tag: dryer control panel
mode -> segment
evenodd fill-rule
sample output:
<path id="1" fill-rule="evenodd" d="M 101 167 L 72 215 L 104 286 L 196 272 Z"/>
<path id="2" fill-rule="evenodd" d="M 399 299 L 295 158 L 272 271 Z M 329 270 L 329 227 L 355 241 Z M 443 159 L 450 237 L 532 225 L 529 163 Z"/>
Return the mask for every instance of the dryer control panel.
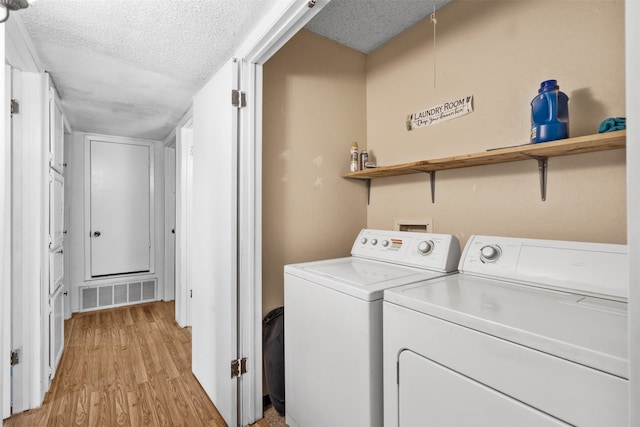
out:
<path id="1" fill-rule="evenodd" d="M 474 235 L 467 241 L 458 270 L 465 273 L 556 289 L 573 291 L 625 300 L 628 295 L 628 264 L 627 249 L 625 245 L 518 238 Z"/>
<path id="2" fill-rule="evenodd" d="M 460 247 L 458 239 L 454 235 L 427 233 L 395 231 L 363 229 L 359 234 L 355 241 L 351 252 L 352 256 L 365 258 L 439 271 L 451 272 L 456 270 L 460 256 Z"/>

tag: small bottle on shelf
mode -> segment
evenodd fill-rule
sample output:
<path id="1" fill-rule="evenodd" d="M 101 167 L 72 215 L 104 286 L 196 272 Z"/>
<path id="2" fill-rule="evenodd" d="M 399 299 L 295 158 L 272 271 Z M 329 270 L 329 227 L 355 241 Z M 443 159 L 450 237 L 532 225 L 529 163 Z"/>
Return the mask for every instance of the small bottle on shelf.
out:
<path id="1" fill-rule="evenodd" d="M 360 164 L 359 169 L 361 170 L 365 170 L 366 166 L 366 164 L 368 161 L 368 151 L 365 149 L 363 149 L 360 154 Z"/>
<path id="2" fill-rule="evenodd" d="M 359 170 L 358 149 L 358 145 L 356 141 L 353 141 L 351 145 L 351 153 L 350 168 L 350 172 L 356 172 Z"/>

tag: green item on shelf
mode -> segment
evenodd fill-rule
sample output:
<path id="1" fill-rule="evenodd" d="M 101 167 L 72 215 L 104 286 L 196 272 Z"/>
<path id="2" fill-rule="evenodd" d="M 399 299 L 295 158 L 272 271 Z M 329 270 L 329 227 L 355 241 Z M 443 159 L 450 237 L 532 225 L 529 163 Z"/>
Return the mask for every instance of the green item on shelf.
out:
<path id="1" fill-rule="evenodd" d="M 612 132 L 612 131 L 625 130 L 626 128 L 626 118 L 622 117 L 616 117 L 614 118 L 607 118 L 600 124 L 599 129 L 599 133 Z"/>

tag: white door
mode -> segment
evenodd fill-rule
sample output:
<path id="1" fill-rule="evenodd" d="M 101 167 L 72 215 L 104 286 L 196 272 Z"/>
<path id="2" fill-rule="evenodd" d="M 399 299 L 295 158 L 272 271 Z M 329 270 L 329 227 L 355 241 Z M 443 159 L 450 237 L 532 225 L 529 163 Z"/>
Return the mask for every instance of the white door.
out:
<path id="1" fill-rule="evenodd" d="M 58 172 L 62 174 L 64 165 L 64 116 L 61 108 L 60 107 L 58 98 L 54 89 L 51 86 L 50 91 L 50 100 L 49 104 L 50 112 L 50 135 L 49 140 L 50 144 L 49 148 L 50 156 L 50 167 Z"/>
<path id="2" fill-rule="evenodd" d="M 49 366 L 51 370 L 50 375 L 50 379 L 54 378 L 64 350 L 64 290 L 61 286 L 49 299 Z"/>
<path id="3" fill-rule="evenodd" d="M 151 235 L 150 230 L 151 184 L 151 147 L 147 145 L 90 140 L 90 213 L 89 217 L 90 225 L 89 233 L 90 243 L 90 277 L 97 277 L 131 273 L 150 272 Z"/>
<path id="4" fill-rule="evenodd" d="M 49 172 L 49 248 L 52 250 L 62 246 L 64 237 L 64 177 L 59 173 L 52 169 Z"/>
<path id="5" fill-rule="evenodd" d="M 48 234 L 49 238 L 49 305 L 48 356 L 50 373 L 49 380 L 54 377 L 64 348 L 64 272 L 64 251 L 63 247 L 64 235 L 64 197 L 65 183 L 63 175 L 64 155 L 64 116 L 59 104 L 57 95 L 52 83 L 49 78 L 49 128 L 50 128 L 48 145 L 49 149 L 49 185 L 48 192 L 49 210 L 48 214 L 49 224 Z"/>
<path id="6" fill-rule="evenodd" d="M 224 66 L 194 98 L 193 115 L 194 142 L 193 157 L 193 211 L 192 215 L 195 231 L 190 237 L 193 293 L 192 306 L 192 370 L 228 425 L 237 426 L 237 400 L 238 380 L 231 377 L 231 360 L 237 360 L 237 190 L 237 134 L 238 110 L 231 105 L 231 90 L 237 86 L 238 78 L 237 64 L 232 61 Z"/>
<path id="7" fill-rule="evenodd" d="M 176 170 L 175 166 L 176 158 L 176 150 L 173 148 L 164 148 L 165 170 L 165 282 L 164 301 L 171 301 L 175 299 L 175 261 L 176 257 L 175 246 L 175 226 L 175 217 L 176 199 L 175 195 L 176 185 Z"/>
<path id="8" fill-rule="evenodd" d="M 0 72 L 5 73 L 0 82 L 4 81 L 5 85 L 0 98 L 3 103 L 0 107 L 0 120 L 4 121 L 3 136 L 4 142 L 0 148 L 0 396 L 0 426 L 3 419 L 10 416 L 11 390 L 11 370 L 8 358 L 11 348 L 11 264 L 12 260 L 11 241 L 11 177 L 12 129 L 10 112 L 7 107 L 11 98 L 11 67 L 5 65 Z M 0 39 L 0 51 L 4 51 L 4 28 L 2 28 Z"/>
<path id="9" fill-rule="evenodd" d="M 69 197 L 64 198 L 64 205 L 63 236 L 63 248 L 70 248 L 69 236 L 66 230 L 70 230 L 70 208 Z M 64 319 L 70 319 L 72 315 L 71 304 L 71 293 L 69 290 L 69 282 L 67 279 L 67 284 L 63 293 L 64 299 L 63 303 L 64 311 Z M 68 133 L 64 133 L 64 151 L 63 156 L 65 159 L 69 159 L 70 137 L 72 136 Z M 70 259 L 67 255 L 64 259 L 63 271 L 70 272 Z"/>

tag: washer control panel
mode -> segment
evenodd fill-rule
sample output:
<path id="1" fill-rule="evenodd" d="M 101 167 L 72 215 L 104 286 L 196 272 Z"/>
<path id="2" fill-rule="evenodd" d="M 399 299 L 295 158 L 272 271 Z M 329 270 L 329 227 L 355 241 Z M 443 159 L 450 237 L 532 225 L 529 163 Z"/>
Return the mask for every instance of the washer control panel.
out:
<path id="1" fill-rule="evenodd" d="M 363 229 L 354 243 L 351 254 L 355 256 L 422 268 L 448 272 L 455 271 L 459 262 L 460 248 L 458 239 L 452 235 L 427 233 Z"/>
<path id="2" fill-rule="evenodd" d="M 422 240 L 418 245 L 418 253 L 421 255 L 425 256 L 430 255 L 433 251 L 435 245 L 433 241 L 431 240 Z"/>

